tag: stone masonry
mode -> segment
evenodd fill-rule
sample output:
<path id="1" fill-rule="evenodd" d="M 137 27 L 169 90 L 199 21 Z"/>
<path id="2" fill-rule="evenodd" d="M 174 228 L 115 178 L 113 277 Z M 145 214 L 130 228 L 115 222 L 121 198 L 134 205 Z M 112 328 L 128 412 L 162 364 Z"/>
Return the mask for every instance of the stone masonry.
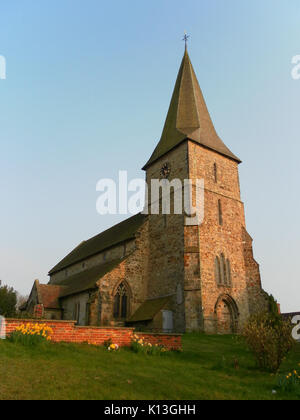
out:
<path id="1" fill-rule="evenodd" d="M 241 162 L 218 137 L 206 106 L 204 98 L 187 52 L 185 50 L 161 139 L 144 168 L 149 192 L 144 214 L 139 214 L 82 243 L 54 267 L 50 272 L 50 281 L 48 285 L 40 285 L 36 282 L 24 311 L 32 312 L 35 305 L 40 305 L 46 317 L 76 322 L 80 326 L 120 327 L 124 325 L 144 331 L 182 332 L 189 331 L 203 331 L 209 333 L 238 333 L 250 315 L 266 310 L 266 299 L 261 283 L 259 266 L 253 256 L 252 239 L 246 229 L 244 206 L 241 197 L 238 167 Z M 188 178 L 195 188 L 198 179 L 204 181 L 204 218 L 203 222 L 190 226 L 187 222 L 186 213 L 176 214 L 171 204 L 170 214 L 163 214 L 162 207 L 163 195 L 161 190 L 159 196 L 155 198 L 160 205 L 159 215 L 151 212 L 153 200 L 151 196 L 153 180 L 179 181 L 183 184 Z M 170 190 L 173 199 L 176 193 L 175 183 Z"/>

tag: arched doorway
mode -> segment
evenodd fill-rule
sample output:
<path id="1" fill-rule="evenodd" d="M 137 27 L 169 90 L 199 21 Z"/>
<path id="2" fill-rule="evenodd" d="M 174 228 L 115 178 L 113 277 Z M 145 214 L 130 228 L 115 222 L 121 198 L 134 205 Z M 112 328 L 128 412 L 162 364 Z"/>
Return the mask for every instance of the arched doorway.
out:
<path id="1" fill-rule="evenodd" d="M 216 325 L 217 333 L 222 334 L 233 334 L 237 332 L 239 313 L 237 305 L 233 298 L 230 296 L 225 294 L 220 296 L 216 304 L 215 309 Z"/>

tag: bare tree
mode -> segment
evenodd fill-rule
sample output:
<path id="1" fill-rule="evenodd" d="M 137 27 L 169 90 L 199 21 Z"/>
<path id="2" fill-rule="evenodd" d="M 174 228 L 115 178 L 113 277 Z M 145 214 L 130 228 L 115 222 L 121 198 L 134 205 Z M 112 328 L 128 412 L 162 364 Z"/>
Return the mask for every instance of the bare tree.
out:
<path id="1" fill-rule="evenodd" d="M 20 310 L 20 308 L 25 305 L 25 304 L 28 300 L 29 296 L 25 296 L 19 293 L 17 293 L 17 301 L 16 310 L 19 314 Z"/>

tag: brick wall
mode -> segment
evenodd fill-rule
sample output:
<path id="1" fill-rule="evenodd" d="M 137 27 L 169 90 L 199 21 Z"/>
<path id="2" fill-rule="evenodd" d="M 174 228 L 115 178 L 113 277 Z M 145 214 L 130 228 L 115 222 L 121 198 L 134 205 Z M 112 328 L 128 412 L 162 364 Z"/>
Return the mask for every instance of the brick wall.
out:
<path id="1" fill-rule="evenodd" d="M 34 306 L 34 318 L 42 318 L 44 315 L 44 306 L 42 304 L 38 304 Z"/>
<path id="2" fill-rule="evenodd" d="M 151 343 L 152 345 L 159 344 L 157 345 L 162 345 L 168 348 L 168 349 L 179 350 L 182 348 L 182 342 L 181 338 L 182 336 L 178 334 L 171 334 L 167 335 L 165 334 L 143 333 L 136 334 L 140 337 L 145 339 L 145 341 Z"/>
<path id="3" fill-rule="evenodd" d="M 56 321 L 34 320 L 6 319 L 6 334 L 8 335 L 14 331 L 19 326 L 23 324 L 36 323 L 45 324 L 53 329 L 52 341 L 55 342 L 82 343 L 87 343 L 99 345 L 103 345 L 105 341 L 111 339 L 113 343 L 117 344 L 122 347 L 125 346 L 130 346 L 131 341 L 134 330 L 133 328 L 92 327 L 84 327 L 76 326 L 76 321 Z M 182 348 L 181 335 L 177 334 L 159 334 L 137 333 L 141 337 L 145 337 L 146 341 L 154 345 L 157 344 L 161 344 L 170 349 L 179 350 Z"/>

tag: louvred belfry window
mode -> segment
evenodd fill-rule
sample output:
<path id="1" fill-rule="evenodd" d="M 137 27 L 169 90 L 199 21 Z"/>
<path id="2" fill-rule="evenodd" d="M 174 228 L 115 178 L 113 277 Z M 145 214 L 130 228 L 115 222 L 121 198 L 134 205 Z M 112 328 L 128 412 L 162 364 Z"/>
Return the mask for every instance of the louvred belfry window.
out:
<path id="1" fill-rule="evenodd" d="M 115 295 L 114 300 L 114 318 L 119 319 L 126 319 L 128 315 L 129 303 L 129 297 L 127 288 L 125 284 L 121 283 L 118 288 Z"/>
<path id="2" fill-rule="evenodd" d="M 224 286 L 231 287 L 232 285 L 232 280 L 231 267 L 230 260 L 225 258 L 225 255 L 222 253 L 220 257 L 218 255 L 215 259 L 215 275 L 216 283 L 220 286 Z"/>

